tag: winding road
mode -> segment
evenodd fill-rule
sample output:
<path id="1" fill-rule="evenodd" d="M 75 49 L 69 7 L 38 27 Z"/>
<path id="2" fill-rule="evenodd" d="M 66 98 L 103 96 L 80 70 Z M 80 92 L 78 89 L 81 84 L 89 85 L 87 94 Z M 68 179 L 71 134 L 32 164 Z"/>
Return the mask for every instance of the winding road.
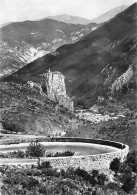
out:
<path id="1" fill-rule="evenodd" d="M 87 143 L 75 142 L 41 142 L 41 144 L 45 147 L 46 151 L 51 152 L 56 152 L 61 151 L 70 151 L 74 152 L 74 156 L 68 157 L 45 157 L 41 158 L 40 157 L 41 161 L 45 161 L 50 158 L 50 159 L 55 158 L 79 158 L 79 156 L 96 155 L 104 154 L 114 152 L 116 152 L 122 149 L 120 149 L 113 147 L 104 145 Z M 38 160 L 38 158 L 34 159 L 26 159 L 8 158 L 1 158 L 0 161 L 0 165 L 20 165 L 33 164 L 37 164 Z M 1 145 L 0 146 L 0 153 L 4 153 L 11 152 L 19 150 L 26 150 L 26 149 L 29 144 L 30 143 L 21 143 L 19 144 Z"/>

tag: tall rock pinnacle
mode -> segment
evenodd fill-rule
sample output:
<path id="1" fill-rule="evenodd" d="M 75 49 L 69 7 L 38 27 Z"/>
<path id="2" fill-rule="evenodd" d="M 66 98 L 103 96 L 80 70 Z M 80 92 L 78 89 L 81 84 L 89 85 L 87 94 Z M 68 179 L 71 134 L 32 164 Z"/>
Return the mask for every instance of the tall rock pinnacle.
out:
<path id="1" fill-rule="evenodd" d="M 54 101 L 59 103 L 59 105 L 61 105 L 68 109 L 68 110 L 73 111 L 74 109 L 73 101 L 68 97 L 66 93 L 65 78 L 63 74 L 57 71 L 55 72 L 51 72 L 50 69 L 46 75 L 47 80 L 46 78 L 46 80 L 47 94 L 50 99 Z"/>

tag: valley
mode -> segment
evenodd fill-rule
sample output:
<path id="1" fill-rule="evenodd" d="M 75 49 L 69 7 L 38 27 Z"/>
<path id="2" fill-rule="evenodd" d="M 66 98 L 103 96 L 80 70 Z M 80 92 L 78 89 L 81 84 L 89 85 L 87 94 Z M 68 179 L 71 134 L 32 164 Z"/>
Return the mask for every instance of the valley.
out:
<path id="1" fill-rule="evenodd" d="M 0 143 L 3 148 L 9 148 L 3 155 L 0 153 L 1 166 L 5 159 L 5 165 L 0 170 L 0 181 L 8 181 L 8 174 L 12 175 L 12 169 L 18 172 L 25 170 L 25 177 L 28 179 L 37 180 L 36 186 L 31 189 L 32 193 L 36 190 L 37 194 L 48 194 L 47 185 L 50 185 L 50 190 L 54 188 L 58 179 L 65 181 L 67 176 L 70 180 L 70 187 L 74 183 L 78 195 L 86 195 L 94 194 L 94 189 L 100 195 L 104 194 L 108 191 L 108 195 L 132 195 L 137 187 L 134 181 L 134 191 L 127 191 L 120 186 L 122 182 L 120 176 L 126 173 L 133 180 L 136 176 L 136 170 L 124 164 L 128 151 L 136 153 L 137 145 L 137 68 L 136 63 L 137 59 L 136 55 L 137 51 L 137 2 L 129 6 L 123 5 L 115 8 L 92 20 L 66 14 L 51 16 L 36 20 L 28 20 L 8 23 L 0 28 L 1 37 L 0 44 Z M 26 150 L 33 145 L 41 147 L 39 153 L 42 149 L 41 143 L 47 144 L 50 139 L 53 144 L 53 152 L 73 152 L 72 156 L 66 157 L 48 157 L 53 167 L 46 160 L 48 156 L 32 156 L 26 157 L 28 153 L 20 153 L 25 149 Z M 76 139 L 82 146 L 86 143 L 97 143 L 101 148 L 103 142 L 108 146 L 117 144 L 115 150 L 119 151 L 118 156 L 113 150 L 112 159 L 110 154 L 106 152 L 106 156 L 98 152 L 95 158 L 90 149 L 81 147 L 81 153 L 76 149 L 74 152 L 71 147 L 77 144 Z M 91 179 L 94 173 L 93 167 L 98 167 L 102 175 L 106 171 L 109 176 L 108 180 L 104 175 L 104 180 L 107 191 L 103 186 L 100 180 L 94 185 Z M 20 185 L 19 195 L 27 193 L 30 195 L 30 188 L 19 182 L 15 185 L 18 192 L 19 189 L 18 184 Z M 119 159 L 119 172 L 110 171 L 110 163 L 115 159 Z M 61 150 L 58 141 L 61 141 L 65 145 L 70 138 L 70 146 L 66 147 L 68 151 Z M 74 194 L 68 187 L 65 191 L 55 193 L 57 194 Z M 18 148 L 17 155 L 24 155 L 23 160 L 16 158 L 14 152 Z M 10 186 L 11 193 L 15 190 L 12 184 L 3 183 L 6 187 Z M 72 173 L 72 178 L 68 177 L 66 172 L 70 169 Z M 126 149 L 124 155 L 125 159 L 120 158 L 125 147 Z M 10 163 L 11 151 L 14 153 L 13 157 Z M 85 186 L 80 182 L 83 180 L 78 178 L 84 178 Z M 107 165 L 106 170 L 102 173 L 102 169 Z M 117 187 L 108 186 L 109 182 Z M 74 167 L 73 171 L 70 166 L 71 162 Z M 84 172 L 86 166 L 89 173 Z M 78 185 L 83 186 L 78 191 Z M 39 181 L 46 186 L 42 187 Z M 61 166 L 66 168 L 68 169 L 60 169 Z M 53 143 L 57 139 L 57 145 Z M 14 149 L 14 144 L 18 144 L 15 148 Z M 103 190 L 100 193 L 97 189 Z M 28 174 L 28 170 L 33 172 Z M 2 180 L 2 176 L 7 179 Z M 79 179 L 76 183 L 76 178 Z"/>

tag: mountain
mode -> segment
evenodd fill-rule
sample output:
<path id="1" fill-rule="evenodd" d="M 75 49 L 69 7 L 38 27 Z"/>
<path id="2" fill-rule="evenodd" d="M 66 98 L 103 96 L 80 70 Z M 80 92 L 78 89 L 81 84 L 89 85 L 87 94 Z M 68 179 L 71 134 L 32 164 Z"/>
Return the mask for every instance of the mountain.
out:
<path id="1" fill-rule="evenodd" d="M 19 57 L 12 49 L 8 47 L 6 43 L 2 43 L 1 41 L 0 46 L 0 76 L 6 75 L 12 72 L 18 71 L 17 70 L 25 65 Z"/>
<path id="2" fill-rule="evenodd" d="M 65 36 L 67 42 L 68 41 L 69 41 L 71 33 L 76 32 L 81 30 L 84 26 L 78 25 L 72 25 L 74 24 L 69 25 L 65 23 L 64 23 L 49 19 L 42 19 L 44 20 L 36 21 L 29 21 L 19 22 L 15 22 L 6 26 L 2 28 L 1 29 L 1 41 L 5 42 L 10 46 L 17 46 L 15 47 L 21 46 L 24 42 L 31 45 L 36 46 L 39 44 L 44 43 L 50 43 L 51 41 L 55 42 L 59 42 L 61 40 L 57 40 Z"/>
<path id="3" fill-rule="evenodd" d="M 90 20 L 80 17 L 68 15 L 69 14 L 61 14 L 63 15 L 59 15 L 51 16 L 47 17 L 47 18 L 59 21 L 66 23 L 76 24 L 80 24 L 85 25 L 91 23 Z"/>
<path id="4" fill-rule="evenodd" d="M 84 25 L 91 23 L 96 23 L 98 24 L 103 23 L 109 20 L 114 17 L 119 13 L 125 10 L 128 6 L 129 5 L 122 5 L 117 7 L 113 9 L 112 9 L 109 11 L 103 14 L 98 17 L 91 20 L 80 17 L 68 15 L 69 14 L 64 14 L 52 16 L 46 17 L 49 19 L 51 19 L 66 23 L 77 24 L 86 24 Z"/>
<path id="5" fill-rule="evenodd" d="M 42 20 L 32 21 L 16 22 L 4 24 L 0 29 L 1 36 L 0 47 L 1 52 L 0 57 L 1 55 L 0 62 L 0 76 L 12 73 L 16 71 L 25 65 L 41 57 L 50 52 L 54 51 L 59 47 L 66 44 L 73 43 L 77 41 L 97 28 L 100 24 L 92 23 L 88 23 L 91 21 L 78 17 L 74 17 L 66 14 L 50 17 L 54 19 L 47 18 Z M 106 15 L 110 17 L 114 17 L 115 13 L 122 11 L 126 6 L 121 6 L 105 14 L 100 18 L 106 18 Z M 68 23 L 69 22 L 77 24 L 76 25 Z M 65 21 L 63 22 L 56 21 L 58 20 Z M 85 25 L 79 25 L 83 23 Z"/>
<path id="6" fill-rule="evenodd" d="M 44 20 L 37 21 L 33 21 L 15 22 L 8 25 L 0 29 L 1 35 L 1 40 L 2 42 L 6 42 L 9 46 L 16 47 L 20 47 L 25 44 L 30 44 L 35 47 L 37 47 L 42 44 L 46 48 L 56 43 L 60 44 L 60 42 L 64 42 L 67 43 L 75 41 L 77 38 L 77 41 L 79 36 L 80 38 L 86 34 L 87 34 L 93 30 L 91 29 L 97 26 L 99 26 L 94 23 L 87 26 L 78 24 L 77 25 L 73 24 L 68 24 L 54 20 L 50 19 L 42 19 Z"/>
<path id="7" fill-rule="evenodd" d="M 70 44 L 59 47 L 54 53 L 48 54 L 30 63 L 18 71 L 9 76 L 2 79 L 4 81 L 8 81 L 25 83 L 29 80 L 38 80 L 38 75 L 45 73 L 49 68 L 53 71 L 60 71 L 65 75 L 68 92 L 74 100 L 76 104 L 85 104 L 89 106 L 93 105 L 96 101 L 99 96 L 103 96 L 107 98 L 112 95 L 111 92 L 112 84 L 123 74 L 128 70 L 130 66 L 134 73 L 130 79 L 127 79 L 127 83 L 118 90 L 117 98 L 118 98 L 124 101 L 128 98 L 128 101 L 133 100 L 128 103 L 135 104 L 135 92 L 136 87 L 134 79 L 136 75 L 136 69 L 135 64 L 136 60 L 137 38 L 137 33 L 136 29 L 137 21 L 137 2 L 124 11 L 119 14 L 111 20 L 98 28 L 97 29 L 81 39 L 77 42 L 73 44 Z M 125 79 L 125 76 L 121 77 Z"/>
<path id="8" fill-rule="evenodd" d="M 0 24 L 0 28 L 1 28 L 10 24 L 11 23 L 13 22 L 6 22 L 8 23 L 4 23 Z"/>
<path id="9" fill-rule="evenodd" d="M 94 22 L 99 24 L 100 23 L 106 22 L 107 21 L 114 17 L 119 13 L 125 10 L 128 6 L 129 5 L 122 5 L 117 7 L 113 9 L 112 9 L 109 11 L 103 14 L 96 18 L 91 20 L 90 22 Z"/>
<path id="10" fill-rule="evenodd" d="M 15 63 L 9 60 L 9 56 L 12 56 L 11 60 L 16 60 L 19 62 L 23 62 L 20 64 L 24 65 L 48 53 L 53 51 L 60 46 L 69 43 L 73 43 L 77 41 L 83 37 L 85 35 L 86 35 L 96 28 L 98 25 L 94 23 L 92 24 L 84 25 L 80 25 L 68 24 L 49 19 L 42 19 L 44 20 L 37 21 L 33 21 L 15 22 L 8 25 L 0 29 L 1 37 L 0 45 L 1 53 L 0 66 L 1 70 L 1 74 L 5 74 L 5 71 L 9 73 L 15 70 L 17 70 L 22 66 L 17 66 L 17 64 L 14 66 Z M 16 68 L 10 68 L 11 64 Z M 8 51 L 8 56 L 7 54 Z M 6 59 L 7 56 L 7 61 Z"/>

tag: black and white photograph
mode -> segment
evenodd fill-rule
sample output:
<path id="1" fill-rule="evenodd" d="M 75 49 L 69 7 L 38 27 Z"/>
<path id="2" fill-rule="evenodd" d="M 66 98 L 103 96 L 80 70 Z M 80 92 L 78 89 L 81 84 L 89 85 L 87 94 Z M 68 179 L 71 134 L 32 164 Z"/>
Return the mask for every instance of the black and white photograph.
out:
<path id="1" fill-rule="evenodd" d="M 0 195 L 137 195 L 137 0 L 0 0 Z"/>

